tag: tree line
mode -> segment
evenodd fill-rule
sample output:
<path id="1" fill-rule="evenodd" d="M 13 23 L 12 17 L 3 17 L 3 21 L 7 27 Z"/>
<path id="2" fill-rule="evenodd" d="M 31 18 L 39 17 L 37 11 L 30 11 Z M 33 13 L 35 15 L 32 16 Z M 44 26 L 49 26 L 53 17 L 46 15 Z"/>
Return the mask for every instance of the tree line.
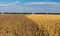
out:
<path id="1" fill-rule="evenodd" d="M 21 12 L 23 13 L 17 12 L 5 12 L 1 13 L 0 11 L 0 14 L 60 14 L 60 13 L 33 13 Z"/>

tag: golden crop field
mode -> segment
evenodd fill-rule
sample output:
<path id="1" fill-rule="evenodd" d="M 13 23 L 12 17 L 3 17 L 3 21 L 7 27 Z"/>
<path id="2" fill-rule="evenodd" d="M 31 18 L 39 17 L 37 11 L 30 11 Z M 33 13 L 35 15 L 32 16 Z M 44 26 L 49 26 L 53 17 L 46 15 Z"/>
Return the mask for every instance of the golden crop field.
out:
<path id="1" fill-rule="evenodd" d="M 41 14 L 0 14 L 0 36 L 60 36 L 60 15 L 51 15 L 47 14 L 49 15 Z"/>
<path id="2" fill-rule="evenodd" d="M 37 32 L 36 31 L 37 34 L 36 35 L 38 36 L 38 34 L 41 36 L 60 36 L 60 15 L 46 15 L 42 14 L 44 15 L 36 14 L 32 14 L 34 15 L 26 15 L 26 17 L 27 17 L 33 21 L 36 22 L 39 27 L 40 30 Z"/>

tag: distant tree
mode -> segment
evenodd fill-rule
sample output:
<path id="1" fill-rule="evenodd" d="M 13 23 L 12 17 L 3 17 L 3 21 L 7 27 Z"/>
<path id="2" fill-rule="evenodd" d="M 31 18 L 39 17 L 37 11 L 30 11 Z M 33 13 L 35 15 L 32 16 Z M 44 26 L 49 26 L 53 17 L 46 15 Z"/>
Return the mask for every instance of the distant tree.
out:
<path id="1" fill-rule="evenodd" d="M 2 14 L 1 11 L 0 14 Z"/>

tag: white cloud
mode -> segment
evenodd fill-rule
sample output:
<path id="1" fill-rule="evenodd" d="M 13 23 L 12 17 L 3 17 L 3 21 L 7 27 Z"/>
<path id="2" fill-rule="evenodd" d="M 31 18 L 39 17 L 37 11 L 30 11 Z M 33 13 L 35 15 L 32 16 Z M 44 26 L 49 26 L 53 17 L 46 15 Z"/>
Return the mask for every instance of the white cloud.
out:
<path id="1" fill-rule="evenodd" d="M 35 5 L 46 4 L 60 4 L 60 3 L 54 2 L 31 2 L 27 3 L 23 3 L 26 5 Z"/>
<path id="2" fill-rule="evenodd" d="M 9 3 L 4 3 L 0 4 L 0 6 L 15 6 L 17 4 Z"/>
<path id="3" fill-rule="evenodd" d="M 16 2 L 12 2 L 15 3 L 19 3 L 19 1 L 14 1 Z"/>
<path id="4" fill-rule="evenodd" d="M 14 2 L 8 3 L 0 2 L 0 7 L 3 6 L 16 6 L 16 4 L 20 2 L 16 1 Z"/>

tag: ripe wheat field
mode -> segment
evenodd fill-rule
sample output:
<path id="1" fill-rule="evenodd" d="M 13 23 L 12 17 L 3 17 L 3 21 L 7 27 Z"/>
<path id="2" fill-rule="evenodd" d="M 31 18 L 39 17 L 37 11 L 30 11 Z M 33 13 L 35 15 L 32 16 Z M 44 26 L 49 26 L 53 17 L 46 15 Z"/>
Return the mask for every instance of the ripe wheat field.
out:
<path id="1" fill-rule="evenodd" d="M 0 14 L 0 36 L 60 36 L 60 15 L 51 15 L 47 14 L 49 15 L 41 14 Z"/>
<path id="2" fill-rule="evenodd" d="M 36 31 L 37 34 L 36 35 L 38 36 L 39 33 L 39 36 L 60 36 L 60 15 L 44 15 L 36 14 L 34 15 L 26 15 L 27 17 L 35 22 L 36 22 L 39 27 L 40 30 L 37 32 Z"/>

